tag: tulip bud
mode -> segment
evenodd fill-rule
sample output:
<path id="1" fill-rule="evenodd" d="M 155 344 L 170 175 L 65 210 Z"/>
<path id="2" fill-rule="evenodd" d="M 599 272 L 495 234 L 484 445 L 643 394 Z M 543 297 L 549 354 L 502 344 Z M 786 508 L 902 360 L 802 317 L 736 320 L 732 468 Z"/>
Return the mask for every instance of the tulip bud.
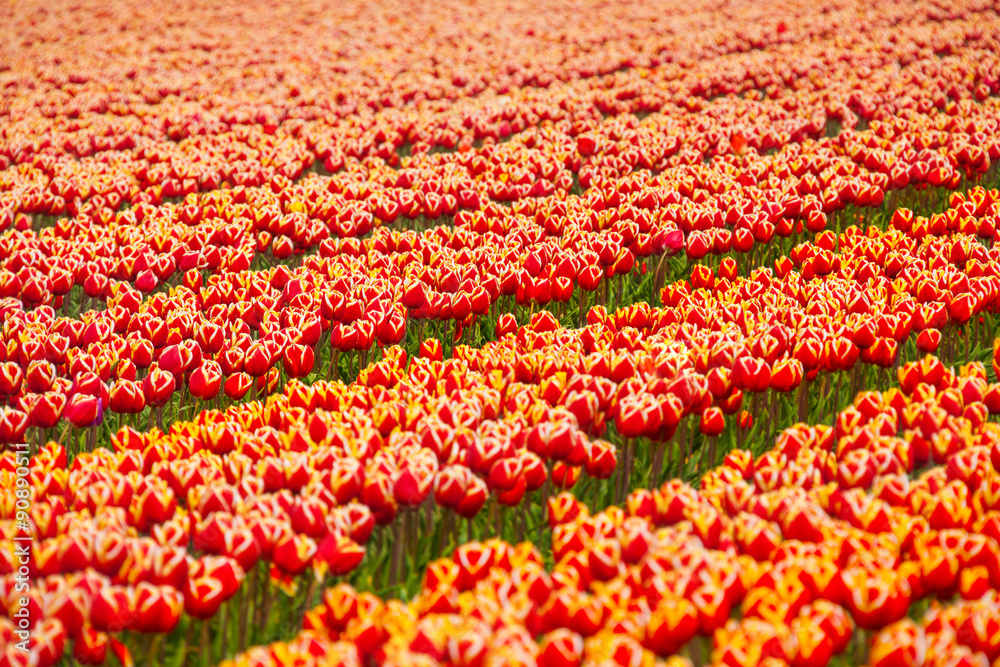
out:
<path id="1" fill-rule="evenodd" d="M 478 477 L 472 475 L 465 496 L 455 509 L 456 513 L 464 518 L 470 519 L 476 515 L 485 504 L 488 497 L 488 489 L 485 483 Z"/>
<path id="2" fill-rule="evenodd" d="M 394 483 L 393 492 L 396 501 L 403 506 L 413 508 L 421 505 L 433 489 L 435 470 L 423 465 L 411 465 L 400 471 L 399 475 Z"/>
<path id="3" fill-rule="evenodd" d="M 274 545 L 271 555 L 272 562 L 284 573 L 293 576 L 297 576 L 306 570 L 317 550 L 317 545 L 311 538 L 293 533 L 288 533 L 277 541 Z"/>
<path id="4" fill-rule="evenodd" d="M 469 483 L 468 479 L 470 475 L 468 469 L 461 466 L 448 466 L 440 471 L 435 483 L 435 500 L 439 505 L 454 510 L 465 496 Z"/>
<path id="5" fill-rule="evenodd" d="M 692 270 L 691 283 L 694 288 L 699 289 L 711 289 L 714 285 L 715 280 L 713 272 L 711 268 L 707 266 L 699 264 L 694 266 Z"/>
<path id="6" fill-rule="evenodd" d="M 52 428 L 62 416 L 68 401 L 66 395 L 60 392 L 49 391 L 39 395 L 29 395 L 25 405 L 30 425 L 41 428 Z"/>
<path id="7" fill-rule="evenodd" d="M 174 344 L 163 348 L 158 357 L 157 364 L 160 369 L 175 376 L 180 376 L 187 372 L 192 360 L 190 355 L 190 351 L 178 344 Z"/>
<path id="8" fill-rule="evenodd" d="M 167 403 L 171 398 L 174 392 L 176 384 L 173 375 L 165 371 L 161 370 L 157 365 L 153 365 L 143 382 L 143 391 L 147 404 L 153 407 L 161 407 Z"/>
<path id="9" fill-rule="evenodd" d="M 725 421 L 722 411 L 718 407 L 712 406 L 702 414 L 699 425 L 699 429 L 704 436 L 713 437 L 720 435 L 725 427 Z"/>
<path id="10" fill-rule="evenodd" d="M 245 396 L 253 385 L 253 379 L 246 373 L 240 372 L 229 376 L 224 383 L 224 389 L 226 396 L 233 400 L 240 400 Z"/>
<path id="11" fill-rule="evenodd" d="M 602 269 L 598 266 L 589 264 L 581 268 L 577 279 L 580 287 L 586 291 L 592 292 L 597 290 L 604 275 Z"/>
<path id="12" fill-rule="evenodd" d="M 16 409 L 4 406 L 0 415 L 0 443 L 10 444 L 24 442 L 24 438 L 29 422 L 29 418 L 26 413 Z"/>
<path id="13" fill-rule="evenodd" d="M 342 535 L 330 534 L 319 543 L 313 563 L 317 571 L 335 576 L 343 576 L 354 570 L 360 563 L 365 553 L 365 549 L 349 538 Z"/>
<path id="14" fill-rule="evenodd" d="M 732 378 L 734 386 L 741 391 L 747 391 L 760 392 L 766 390 L 771 384 L 771 370 L 764 361 L 750 356 L 743 356 L 736 360 L 733 366 Z"/>
<path id="15" fill-rule="evenodd" d="M 559 628 L 546 635 L 539 646 L 538 664 L 553 667 L 577 667 L 582 664 L 584 646 L 583 637 L 565 628 Z"/>
<path id="16" fill-rule="evenodd" d="M 507 313 L 503 313 L 498 319 L 496 327 L 496 337 L 499 341 L 508 335 L 516 334 L 518 327 L 517 322 L 513 314 Z"/>
<path id="17" fill-rule="evenodd" d="M 775 363 L 771 373 L 771 387 L 780 392 L 785 393 L 792 391 L 800 385 L 803 379 L 804 371 L 803 364 L 798 360 L 793 358 L 791 359 L 780 359 Z"/>
<path id="18" fill-rule="evenodd" d="M 869 664 L 873 667 L 887 667 L 891 665 L 917 665 L 922 664 L 926 649 L 923 629 L 909 619 L 905 619 L 889 625 L 877 634 L 871 644 Z"/>
<path id="19" fill-rule="evenodd" d="M 396 345 L 401 342 L 406 335 L 406 316 L 401 313 L 398 309 L 393 309 L 389 314 L 385 316 L 375 329 L 375 336 L 382 345 Z"/>
<path id="20" fill-rule="evenodd" d="M 817 233 L 821 232 L 826 228 L 827 218 L 824 212 L 820 210 L 812 210 L 809 213 L 805 222 L 806 229 L 812 233 Z"/>
<path id="21" fill-rule="evenodd" d="M 139 414 L 146 408 L 146 400 L 140 383 L 133 381 L 119 379 L 115 382 L 109 393 L 109 406 L 112 411 L 119 414 Z"/>
<path id="22" fill-rule="evenodd" d="M 188 579 L 184 597 L 184 611 L 191 617 L 203 620 L 211 619 L 216 613 L 225 599 L 222 583 L 217 579 L 207 576 L 196 578 L 192 577 Z"/>
<path id="23" fill-rule="evenodd" d="M 677 653 L 698 631 L 698 621 L 696 609 L 689 601 L 680 596 L 663 598 L 653 610 L 645 629 L 642 644 L 657 655 L 665 656 Z"/>
<path id="24" fill-rule="evenodd" d="M 24 380 L 26 385 L 29 390 L 35 393 L 44 393 L 51 389 L 56 376 L 56 370 L 55 366 L 47 361 L 39 360 L 33 360 L 28 365 Z"/>
<path id="25" fill-rule="evenodd" d="M 924 329 L 917 335 L 916 344 L 918 350 L 926 354 L 932 354 L 937 350 L 941 340 L 941 332 L 937 329 Z"/>
<path id="26" fill-rule="evenodd" d="M 135 366 L 141 369 L 149 367 L 153 362 L 154 346 L 152 342 L 144 338 L 135 337 L 131 334 L 126 340 L 127 346 L 125 355 Z"/>
<path id="27" fill-rule="evenodd" d="M 273 356 L 267 344 L 262 341 L 256 341 L 250 345 L 246 353 L 244 363 L 244 369 L 246 373 L 255 378 L 263 377 L 271 367 L 273 360 Z"/>
<path id="28" fill-rule="evenodd" d="M 645 394 L 638 396 L 630 396 L 623 399 L 619 405 L 615 421 L 616 428 L 625 438 L 632 438 L 652 434 L 659 430 L 663 422 L 663 412 L 658 401 L 650 395 Z"/>
<path id="29" fill-rule="evenodd" d="M 20 366 L 13 362 L 4 362 L 0 367 L 0 395 L 5 396 L 17 395 L 20 391 L 24 376 Z"/>
<path id="30" fill-rule="evenodd" d="M 63 417 L 77 428 L 86 428 L 99 425 L 103 422 L 104 405 L 102 398 L 79 393 L 73 395 L 66 406 Z"/>
<path id="31" fill-rule="evenodd" d="M 312 348 L 301 344 L 291 344 L 286 346 L 283 355 L 283 364 L 285 372 L 289 377 L 296 378 L 304 377 L 308 375 L 312 372 L 314 365 L 314 352 Z"/>
<path id="32" fill-rule="evenodd" d="M 694 231 L 686 238 L 686 251 L 688 256 L 691 260 L 696 261 L 703 259 L 711 250 L 711 242 L 709 236 L 704 232 L 698 231 Z M 704 266 L 699 264 L 695 269 L 699 266 Z"/>
<path id="33" fill-rule="evenodd" d="M 82 665 L 99 665 L 105 663 L 107 656 L 107 650 L 109 643 L 109 639 L 107 635 L 96 630 L 91 626 L 84 626 L 81 631 L 77 634 L 73 643 L 73 658 Z"/>
<path id="34" fill-rule="evenodd" d="M 429 338 L 422 341 L 419 348 L 418 357 L 440 362 L 443 360 L 443 348 L 441 342 L 435 338 Z"/>
<path id="35" fill-rule="evenodd" d="M 210 400 L 217 395 L 222 385 L 222 376 L 221 369 L 218 363 L 210 359 L 204 359 L 201 364 L 192 371 L 188 379 L 188 385 L 192 395 L 201 400 Z"/>

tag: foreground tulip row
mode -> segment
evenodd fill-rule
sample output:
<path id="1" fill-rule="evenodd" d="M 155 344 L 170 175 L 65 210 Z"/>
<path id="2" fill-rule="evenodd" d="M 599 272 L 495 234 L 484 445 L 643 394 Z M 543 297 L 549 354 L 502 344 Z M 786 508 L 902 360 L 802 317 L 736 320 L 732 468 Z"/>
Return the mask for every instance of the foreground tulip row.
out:
<path id="1" fill-rule="evenodd" d="M 419 592 L 408 601 L 384 600 L 343 583 L 323 591 L 322 603 L 305 614 L 303 629 L 294 640 L 251 650 L 224 665 L 330 664 L 447 665 L 797 665 L 822 667 L 847 650 L 846 665 L 986 665 L 1000 657 L 1000 597 L 1000 431 L 982 397 L 987 372 L 981 363 L 968 364 L 956 372 L 931 356 L 900 368 L 901 385 L 883 392 L 863 391 L 835 417 L 834 426 L 797 424 L 781 432 L 772 448 L 759 456 L 737 449 L 690 486 L 675 479 L 651 490 L 634 490 L 623 505 L 596 512 L 566 492 L 547 501 L 552 560 L 548 563 L 530 541 L 514 545 L 497 539 L 469 542 L 427 565 Z"/>

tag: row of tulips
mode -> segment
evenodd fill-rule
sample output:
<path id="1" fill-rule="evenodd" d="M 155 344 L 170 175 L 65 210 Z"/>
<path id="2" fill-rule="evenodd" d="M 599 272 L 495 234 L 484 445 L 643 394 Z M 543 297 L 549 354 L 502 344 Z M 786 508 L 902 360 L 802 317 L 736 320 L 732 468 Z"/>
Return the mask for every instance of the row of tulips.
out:
<path id="1" fill-rule="evenodd" d="M 4 320 L 4 392 L 9 404 L 1 437 L 11 442 L 19 440 L 27 427 L 52 428 L 63 418 L 77 428 L 100 424 L 107 409 L 120 415 L 158 412 L 179 393 L 205 402 L 223 391 L 231 399 L 274 391 L 281 377 L 308 377 L 324 357 L 330 371 L 339 374 L 340 353 L 357 352 L 360 362 L 371 347 L 401 343 L 413 320 L 455 318 L 460 326 L 473 327 L 507 294 L 517 302 L 568 302 L 578 281 L 583 291 L 599 289 L 602 276 L 631 273 L 634 263 L 633 251 L 595 233 L 575 247 L 597 263 L 582 268 L 568 256 L 555 261 L 558 246 L 543 243 L 525 255 L 519 272 L 487 251 L 479 252 L 477 262 L 444 266 L 436 277 L 424 262 L 450 250 L 460 258 L 473 254 L 458 244 L 474 240 L 460 230 L 450 233 L 440 228 L 410 243 L 406 236 L 378 235 L 364 246 L 334 245 L 292 271 L 282 265 L 265 271 L 215 275 L 205 287 L 200 279 L 144 300 L 137 290 L 120 283 L 106 302 L 107 311 L 89 311 L 80 319 L 57 317 L 51 309 L 42 307 L 26 312 L 21 303 L 12 300 Z M 940 308 L 950 309 L 950 319 L 962 324 L 981 309 L 991 307 L 994 288 L 990 253 L 974 240 L 994 227 L 997 191 L 974 189 L 967 198 L 955 195 L 947 212 L 925 218 L 900 209 L 890 221 L 901 233 L 876 249 L 849 248 L 854 256 L 836 266 L 835 247 L 865 237 L 822 233 L 815 244 L 801 244 L 775 262 L 776 275 L 782 279 L 797 265 L 804 279 L 832 273 L 854 280 L 882 279 L 888 300 L 899 290 L 899 278 L 910 276 L 907 290 L 918 302 L 891 304 L 917 315 L 917 329 L 940 328 L 950 321 Z M 714 287 L 717 282 L 712 268 L 699 264 L 691 275 L 694 287 Z M 736 277 L 736 261 L 726 256 L 717 267 L 724 293 Z M 681 321 L 701 315 L 686 313 L 675 286 L 663 292 Z M 919 279 L 927 258 L 947 262 L 946 274 Z M 960 233 L 964 236 L 948 240 L 947 260 L 931 257 L 937 236 Z M 909 264 L 902 252 L 927 239 L 918 262 Z M 863 336 L 865 349 L 888 334 L 868 326 Z M 670 251 L 683 235 L 677 230 L 656 237 Z M 705 237 L 694 231 L 688 237 L 688 255 Z M 770 274 L 757 272 L 753 284 L 765 285 Z M 931 283 L 953 281 L 944 292 Z M 899 343 L 908 331 L 904 323 L 901 335 L 888 335 Z M 969 278 L 954 268 L 970 265 Z M 893 355 L 882 349 L 883 361 L 891 363 Z M 620 206 L 620 199 L 609 199 L 604 206 Z M 9 261 L 21 263 L 24 255 L 17 253 Z M 547 261 L 550 279 L 541 272 Z M 509 329 L 508 318 L 498 330 Z"/>
<path id="2" fill-rule="evenodd" d="M 624 504 L 596 513 L 566 492 L 548 500 L 553 565 L 548 568 L 532 543 L 511 544 L 497 539 L 467 543 L 427 566 L 419 593 L 408 601 L 384 600 L 343 583 L 324 591 L 321 604 L 305 614 L 303 630 L 293 641 L 252 649 L 224 665 L 279 665 L 294 656 L 305 664 L 468 665 L 692 664 L 825 666 L 840 653 L 851 649 L 853 665 L 986 665 L 1000 657 L 1000 628 L 996 614 L 1000 581 L 1000 433 L 985 404 L 971 399 L 964 413 L 955 409 L 960 386 L 985 382 L 986 368 L 975 362 L 954 372 L 932 356 L 902 368 L 900 378 L 916 374 L 919 381 L 883 392 L 863 391 L 836 418 L 834 426 L 797 424 L 780 433 L 773 448 L 759 456 L 736 449 L 692 487 L 675 479 L 655 489 L 632 491 Z"/>
<path id="3" fill-rule="evenodd" d="M 973 190 L 968 199 L 956 195 L 948 212 L 924 218 L 900 209 L 893 218 L 891 232 L 849 230 L 838 239 L 830 232 L 818 236 L 816 244 L 799 244 L 789 257 L 778 258 L 775 271 L 755 271 L 751 279 L 737 279 L 735 262 L 728 258 L 719 264 L 718 277 L 706 266 L 695 267 L 691 286 L 711 290 L 692 293 L 686 285 L 676 284 L 663 289 L 664 310 L 652 312 L 640 305 L 615 315 L 613 334 L 624 326 L 639 329 L 685 324 L 705 332 L 729 320 L 741 327 L 750 347 L 768 346 L 751 352 L 771 365 L 792 353 L 812 380 L 822 361 L 824 370 L 848 370 L 863 348 L 863 360 L 889 366 L 895 359 L 895 349 L 915 329 L 921 333 L 920 346 L 929 350 L 936 346 L 936 331 L 950 323 L 963 324 L 980 311 L 993 309 L 996 293 L 995 255 L 962 231 L 973 231 L 992 215 L 996 191 Z M 11 312 L 5 323 L 6 334 L 22 342 L 19 347 L 6 346 L 16 356 L 3 364 L 4 392 L 13 407 L 5 411 L 5 439 L 16 442 L 29 425 L 49 429 L 62 417 L 83 428 L 100 422 L 106 409 L 122 414 L 163 407 L 179 387 L 201 400 L 211 399 L 223 389 L 230 398 L 241 398 L 254 385 L 270 394 L 278 380 L 277 361 L 292 378 L 312 372 L 324 328 L 329 332 L 329 358 L 336 360 L 335 352 L 368 347 L 368 335 L 385 345 L 401 340 L 406 321 L 397 311 L 374 326 L 370 320 L 359 321 L 360 301 L 326 292 L 321 300 L 305 283 L 317 260 L 293 275 L 280 267 L 271 271 L 271 281 L 256 281 L 248 292 L 258 297 L 250 313 L 241 307 L 242 292 L 231 292 L 230 303 L 213 304 L 254 319 L 264 300 L 291 304 L 280 315 L 261 310 L 261 328 L 277 327 L 255 342 L 245 318 L 233 319 L 243 330 L 242 337 L 227 343 L 224 328 L 195 319 L 206 302 L 190 292 L 177 291 L 187 302 L 188 310 L 158 319 L 125 292 L 116 306 L 135 314 L 112 323 L 98 319 L 86 324 L 66 319 L 48 320 L 45 311 Z M 765 292 L 788 304 L 797 299 L 802 309 L 784 308 L 781 324 L 794 330 L 767 331 L 768 340 L 755 340 L 764 330 L 746 331 L 746 309 L 735 310 L 735 300 L 758 304 L 777 317 L 775 302 Z M 835 363 L 823 357 L 829 335 L 821 332 L 815 344 L 789 338 L 798 330 L 811 327 L 802 317 L 834 317 L 851 328 L 832 337 L 841 340 Z M 499 320 L 496 333 L 503 335 L 515 326 L 508 315 Z M 595 324 L 607 318 L 600 307 L 588 315 Z M 403 297 L 421 297 L 419 287 L 407 286 Z M 823 290 L 807 282 L 818 274 L 826 280 Z M 156 296 L 148 306 L 166 309 L 166 298 Z M 881 288 L 865 294 L 865 283 L 874 280 Z M 298 318 L 282 331 L 280 318 Z M 59 367 L 74 378 L 72 384 L 60 377 Z M 839 241 L 843 253 L 833 254 Z M 219 300 L 219 291 L 206 296 Z M 614 349 L 630 345 L 615 342 Z"/>
<path id="4" fill-rule="evenodd" d="M 940 344 L 942 327 L 965 324 L 975 315 L 995 308 L 997 266 L 992 254 L 968 236 L 928 237 L 918 243 L 903 233 L 849 230 L 841 238 L 841 254 L 833 255 L 833 234 L 823 234 L 816 245 L 799 245 L 794 254 L 803 272 L 792 272 L 793 259 L 776 274 L 757 271 L 752 281 L 728 274 L 713 278 L 708 270 L 694 272 L 695 290 L 681 283 L 664 288 L 665 309 L 637 305 L 611 314 L 597 307 L 587 315 L 592 325 L 579 331 L 561 330 L 548 312 L 536 316 L 529 327 L 510 337 L 517 326 L 508 315 L 499 319 L 498 334 L 505 339 L 482 350 L 460 347 L 455 353 L 500 389 L 502 402 L 511 383 L 529 383 L 537 395 L 552 405 L 567 407 L 581 428 L 600 436 L 608 419 L 615 420 L 621 435 L 671 438 L 682 418 L 689 414 L 705 416 L 704 430 L 713 435 L 721 430 L 722 413 L 733 414 L 743 407 L 743 396 L 772 388 L 785 394 L 825 372 L 851 371 L 855 383 L 860 377 L 852 370 L 858 360 L 885 367 L 895 364 L 899 347 L 917 330 L 917 347 L 931 352 Z M 141 383 L 119 375 L 109 389 L 99 372 L 78 370 L 73 399 L 60 406 L 53 363 L 32 359 L 25 374 L 14 361 L 3 364 L 7 396 L 28 410 L 6 409 L 3 423 L 12 442 L 22 437 L 28 425 L 53 426 L 62 406 L 80 426 L 94 426 L 104 402 L 117 411 L 124 397 L 162 406 L 175 386 L 187 384 L 198 398 L 212 398 L 205 386 L 218 393 L 223 383 L 219 369 L 211 376 L 212 361 L 196 357 L 206 353 L 199 335 L 195 343 L 170 345 Z M 251 344 L 245 357 L 228 352 L 219 359 L 238 365 L 225 383 L 227 394 L 234 379 L 264 383 L 278 376 L 260 345 Z M 365 375 L 363 383 L 393 387 L 404 374 L 400 363 L 390 357 Z M 978 318 L 966 329 L 965 344 L 982 337 L 991 324 Z M 421 349 L 422 356 L 441 359 L 441 348 L 431 339 Z M 640 380 L 655 363 L 656 386 Z M 805 278 L 819 273 L 822 283 L 810 284 Z M 624 411 L 616 399 L 630 391 Z M 956 210 L 969 204 L 956 196 Z M 733 266 L 724 261 L 719 274 Z"/>
<path id="5" fill-rule="evenodd" d="M 144 204 L 122 211 L 106 202 L 92 201 L 76 216 L 59 219 L 53 228 L 6 236 L 0 285 L 3 296 L 18 298 L 26 307 L 84 305 L 84 298 L 105 303 L 120 285 L 146 294 L 166 282 L 201 287 L 206 273 L 236 274 L 255 264 L 260 253 L 279 262 L 312 250 L 350 254 L 377 252 L 390 255 L 422 250 L 424 243 L 440 241 L 454 252 L 453 261 L 424 257 L 423 262 L 438 271 L 466 263 L 458 251 L 468 248 L 481 266 L 489 253 L 490 265 L 538 276 L 575 280 L 586 266 L 595 268 L 582 284 L 600 282 L 609 264 L 634 262 L 683 246 L 674 232 L 703 232 L 684 243 L 694 260 L 711 253 L 746 252 L 776 236 L 786 237 L 803 227 L 813 232 L 824 229 L 828 216 L 847 205 L 880 205 L 886 192 L 911 185 L 956 187 L 963 169 L 957 146 L 972 142 L 985 152 L 976 174 L 984 173 L 1000 154 L 1000 147 L 979 136 L 997 124 L 995 104 L 968 107 L 944 124 L 930 116 L 880 122 L 868 133 L 844 133 L 815 145 L 792 144 L 776 156 L 736 155 L 709 165 L 681 165 L 652 178 L 648 172 L 600 179 L 586 196 L 522 199 L 511 211 L 499 206 L 489 183 L 512 183 L 505 173 L 483 181 L 480 164 L 488 165 L 499 151 L 460 155 L 456 166 L 469 176 L 441 175 L 433 171 L 377 169 L 262 188 L 238 186 L 162 207 Z M 369 244 L 337 244 L 336 239 L 363 235 L 402 216 L 434 219 L 461 209 L 464 213 L 455 217 L 456 229 L 474 233 L 456 235 L 438 228 L 429 237 L 393 233 Z M 545 258 L 551 247 L 576 251 L 575 270 L 554 275 Z M 431 289 L 447 292 L 439 280 L 418 273 L 413 276 Z M 510 248 L 487 232 L 510 235 L 515 229 L 519 247 Z M 918 138 L 927 132 L 946 133 L 929 143 Z M 529 293 L 532 300 L 546 305 L 552 298 Z"/>

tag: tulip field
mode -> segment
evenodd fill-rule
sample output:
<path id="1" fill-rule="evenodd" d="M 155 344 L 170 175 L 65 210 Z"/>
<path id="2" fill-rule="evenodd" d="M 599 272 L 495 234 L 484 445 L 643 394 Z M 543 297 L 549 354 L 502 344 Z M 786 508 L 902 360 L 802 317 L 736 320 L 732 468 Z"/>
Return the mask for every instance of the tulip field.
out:
<path id="1" fill-rule="evenodd" d="M 531 1 L 517 0 L 214 2 L 17 0 L 0 9 L 0 569 L 0 667 L 703 667 L 1000 667 L 1000 5 L 994 0 Z"/>

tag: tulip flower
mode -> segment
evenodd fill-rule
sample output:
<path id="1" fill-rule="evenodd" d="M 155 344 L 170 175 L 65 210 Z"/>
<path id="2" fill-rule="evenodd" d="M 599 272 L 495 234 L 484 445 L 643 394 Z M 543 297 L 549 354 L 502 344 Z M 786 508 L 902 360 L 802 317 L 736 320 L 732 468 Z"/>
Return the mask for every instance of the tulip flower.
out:
<path id="1" fill-rule="evenodd" d="M 77 428 L 84 428 L 99 425 L 103 420 L 104 406 L 101 398 L 82 394 L 75 394 L 69 401 L 66 406 L 63 417 Z"/>
<path id="2" fill-rule="evenodd" d="M 149 372 L 143 382 L 143 392 L 148 405 L 156 407 L 161 407 L 169 401 L 175 389 L 175 379 L 171 374 L 154 365 L 150 368 Z"/>
<path id="3" fill-rule="evenodd" d="M 742 357 L 735 362 L 733 369 L 733 380 L 734 386 L 742 391 L 751 391 L 758 392 L 763 391 L 771 384 L 771 371 L 763 361 L 752 357 Z"/>
<path id="4" fill-rule="evenodd" d="M 575 667 L 581 664 L 584 647 L 583 638 L 576 634 L 564 628 L 555 630 L 547 635 L 540 646 L 540 654 L 539 659 L 555 667 Z"/>
<path id="5" fill-rule="evenodd" d="M 240 372 L 229 376 L 224 383 L 224 389 L 227 396 L 231 399 L 238 400 L 245 396 L 250 389 L 253 383 L 253 379 L 248 374 Z"/>
<path id="6" fill-rule="evenodd" d="M 216 396 L 221 388 L 223 379 L 221 369 L 217 363 L 211 360 L 203 360 L 202 363 L 191 372 L 188 379 L 188 385 L 192 395 L 201 400 L 210 400 Z"/>
<path id="7" fill-rule="evenodd" d="M 290 377 L 299 378 L 304 377 L 312 371 L 314 364 L 314 354 L 313 349 L 305 345 L 293 344 L 286 347 L 283 354 L 283 364 L 286 374 Z"/>
<path id="8" fill-rule="evenodd" d="M 135 381 L 117 380 L 111 388 L 109 395 L 109 408 L 114 412 L 121 414 L 138 414 L 146 408 L 146 401 L 141 384 Z"/>
<path id="9" fill-rule="evenodd" d="M 922 352 L 927 353 L 934 353 L 937 349 L 941 340 L 941 331 L 934 329 L 923 329 L 918 335 L 916 341 L 917 348 Z"/>

